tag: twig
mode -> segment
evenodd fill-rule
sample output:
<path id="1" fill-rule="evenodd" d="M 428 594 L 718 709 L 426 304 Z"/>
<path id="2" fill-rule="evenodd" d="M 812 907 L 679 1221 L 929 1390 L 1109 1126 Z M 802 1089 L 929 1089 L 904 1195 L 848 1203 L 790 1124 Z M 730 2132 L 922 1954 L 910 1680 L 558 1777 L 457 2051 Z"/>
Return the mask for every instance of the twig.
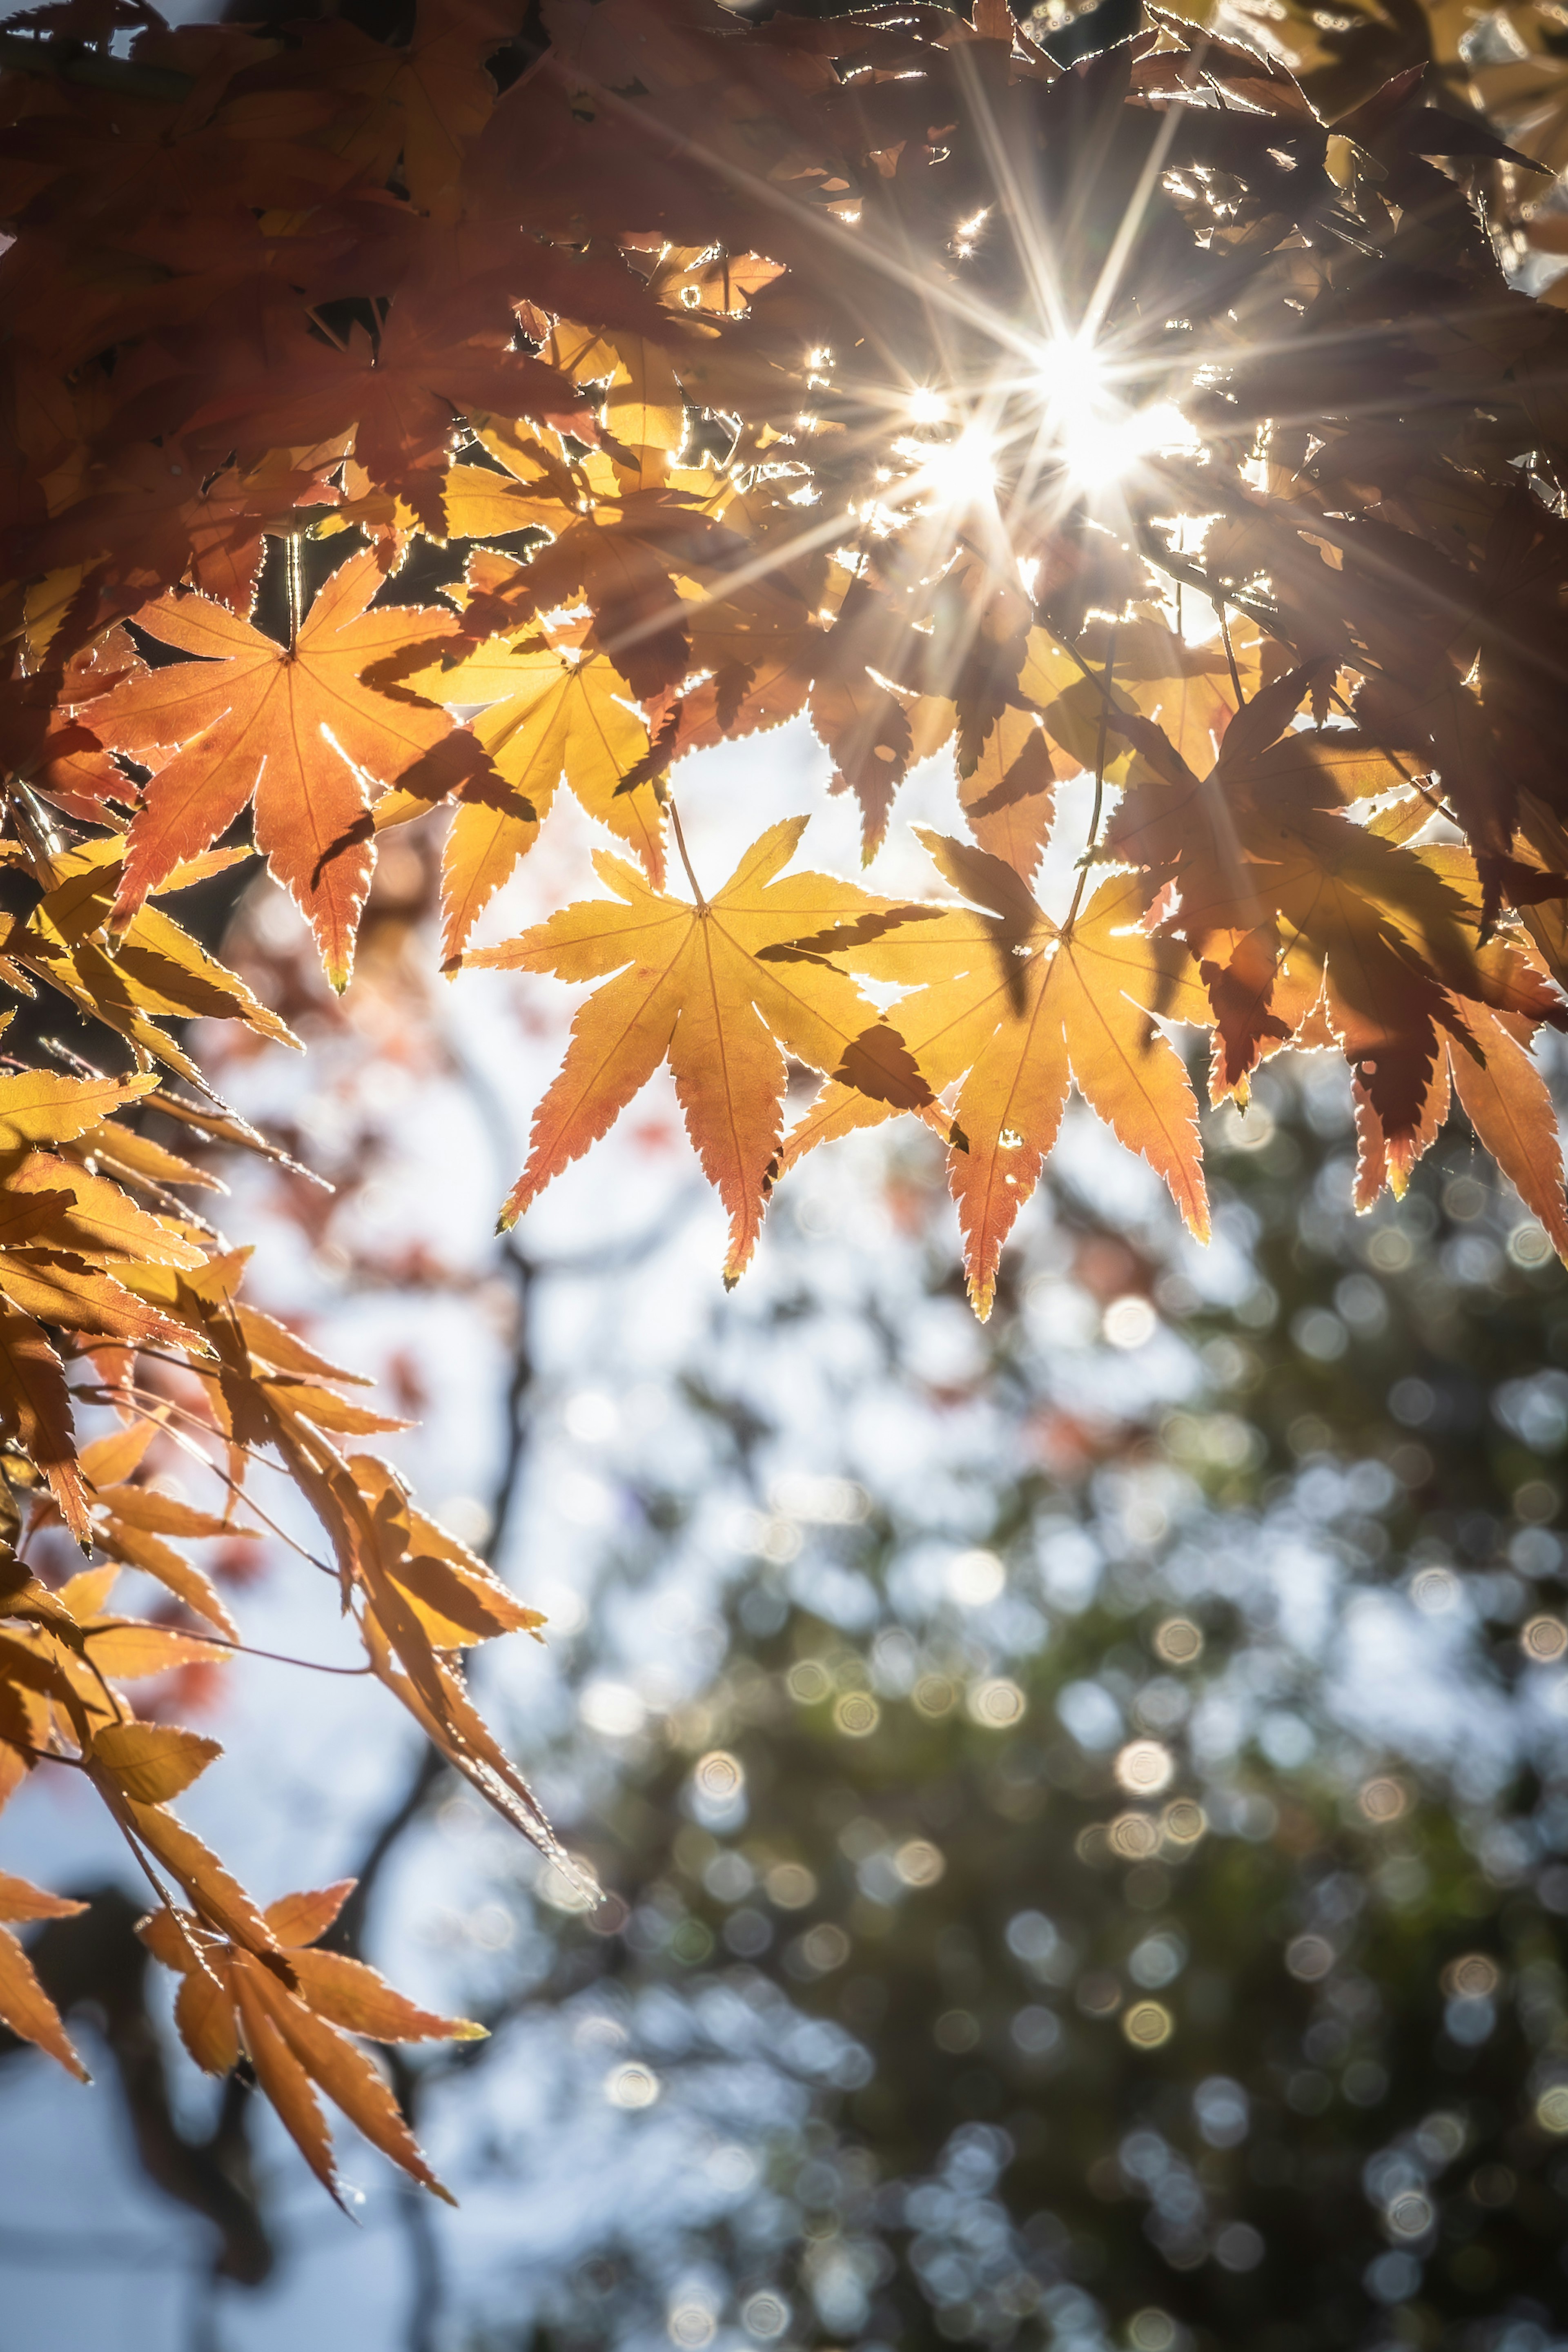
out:
<path id="1" fill-rule="evenodd" d="M 346 352 L 349 347 L 320 315 L 318 308 L 307 306 L 305 315 L 329 342 L 342 353 Z"/>
<path id="2" fill-rule="evenodd" d="M 153 1891 L 162 1908 L 171 1916 L 183 1940 L 204 1974 L 210 1978 L 213 1974 L 204 1956 L 198 1953 L 180 1918 L 178 1907 L 148 1861 L 140 1843 L 114 1806 L 110 1806 L 108 1810 Z"/>

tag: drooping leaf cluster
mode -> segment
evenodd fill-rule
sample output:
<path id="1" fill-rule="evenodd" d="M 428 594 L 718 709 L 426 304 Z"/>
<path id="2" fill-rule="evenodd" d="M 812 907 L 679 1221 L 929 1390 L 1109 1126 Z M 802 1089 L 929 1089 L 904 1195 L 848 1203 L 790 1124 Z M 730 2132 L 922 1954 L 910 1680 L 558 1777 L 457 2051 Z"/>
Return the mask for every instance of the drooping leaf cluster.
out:
<path id="1" fill-rule="evenodd" d="M 13 891 L 0 976 L 25 997 L 43 982 L 122 1040 L 123 1078 L 22 1067 L 0 1082 L 0 1389 L 18 1486 L 109 1563 L 57 1592 L 13 1556 L 2 1727 L 13 1780 L 47 1755 L 89 1773 L 149 1865 L 184 1890 L 149 1934 L 186 1972 L 181 2016 L 213 2063 L 243 2048 L 314 2163 L 328 2173 L 311 2081 L 412 2166 L 339 2025 L 408 2024 L 389 1996 L 338 2000 L 165 1808 L 206 1758 L 136 1722 L 118 1683 L 234 1634 L 216 1592 L 164 1538 L 232 1531 L 145 1483 L 142 1440 L 206 1442 L 232 1497 L 268 1448 L 321 1517 L 374 1671 L 520 1827 L 548 1832 L 463 1692 L 461 1648 L 532 1621 L 478 1561 L 418 1515 L 384 1465 L 332 1443 L 386 1427 L 336 1393 L 337 1372 L 237 1298 L 240 1256 L 178 1201 L 203 1172 L 142 1131 L 152 1114 L 243 1147 L 256 1139 L 157 1076 L 204 1083 L 167 1023 L 214 1015 L 286 1034 L 157 904 L 252 843 L 310 921 L 329 978 L 345 986 L 381 835 L 440 813 L 446 958 L 603 982 L 580 1013 L 507 1218 L 595 1139 L 667 1057 L 693 1139 L 731 1218 L 730 1278 L 752 1255 L 770 1186 L 815 1141 L 907 1112 L 942 1134 L 980 1311 L 1074 1086 L 1207 1229 L 1194 1094 L 1163 1024 L 1211 1031 L 1211 1093 L 1244 1101 L 1258 1062 L 1290 1044 L 1340 1051 L 1356 1074 L 1363 1202 L 1401 1188 L 1457 1096 L 1557 1245 L 1568 1247 L 1555 1123 L 1527 1046 L 1541 1023 L 1568 1027 L 1568 794 L 1562 771 L 1567 322 L 1502 274 L 1529 182 L 1459 75 L 1340 60 L 1243 46 L 1154 7 L 1136 36 L 1063 68 L 995 1 L 747 26 L 711 0 L 429 0 L 385 42 L 341 19 L 167 26 L 138 0 L 64 0 L 16 20 L 0 52 L 4 682 L 0 722 Z M 918 904 L 789 866 L 805 818 L 766 831 L 720 888 L 676 811 L 683 760 L 805 714 L 858 805 L 868 860 L 914 762 L 951 755 L 966 834 L 929 837 L 944 895 Z M 631 856 L 601 864 L 611 892 L 478 951 L 474 927 L 537 838 L 563 782 Z M 110 1617 L 107 1579 L 123 1566 L 158 1577 L 214 1636 Z M 1049 882 L 1058 789 L 1092 776 L 1092 813 L 1066 889 Z M 71 1396 L 117 1411 L 121 1431 L 78 1451 Z M 786 1138 L 787 1055 L 826 1084 Z M 57 2037 L 15 1964 L 7 2017 Z"/>
<path id="2" fill-rule="evenodd" d="M 325 2184 L 336 2181 L 315 2083 L 394 2160 L 434 2184 L 376 2070 L 339 2028 L 400 2041 L 466 2030 L 414 2009 L 356 1961 L 294 1957 L 330 1920 L 346 1888 L 260 1909 L 170 1805 L 220 1752 L 216 1741 L 138 1714 L 127 1688 L 195 1664 L 221 1665 L 245 1646 L 220 1590 L 177 1543 L 250 1539 L 277 1523 L 253 1495 L 254 1471 L 270 1461 L 289 1476 L 330 1535 L 332 1561 L 301 1557 L 337 1582 L 374 1675 L 406 1706 L 427 1737 L 517 1827 L 548 1845 L 551 1834 L 526 1786 L 466 1696 L 460 1654 L 478 1641 L 542 1622 L 458 1542 L 419 1512 L 388 1465 L 342 1443 L 404 1427 L 341 1393 L 358 1381 L 238 1295 L 245 1256 L 184 1203 L 174 1187 L 213 1186 L 211 1174 L 123 1121 L 136 1107 L 236 1143 L 267 1148 L 233 1115 L 164 1090 L 154 1069 L 119 1080 L 30 1069 L 0 1077 L 5 1231 L 0 1257 L 0 1392 L 10 1428 L 0 1466 L 0 1803 L 42 1764 L 68 1765 L 93 1784 L 161 1901 L 144 1929 L 156 1956 L 187 1971 L 175 2015 L 196 2062 L 226 2072 L 243 2044 L 260 2081 Z M 0 2018 L 80 2074 L 82 2067 L 18 1942 L 0 1937 Z M 65 877 L 36 910 L 37 938 L 61 954 L 89 884 L 106 909 L 120 855 L 111 862 L 63 853 Z M 27 1557 L 49 1550 L 50 1529 L 68 1531 L 94 1564 L 51 1583 Z M 153 1473 L 158 1450 L 217 1489 L 217 1509 L 198 1507 Z M 60 1915 L 58 1900 L 9 1878 L 0 1899 L 11 1921 Z M 115 1587 L 128 1570 L 163 1589 L 158 1615 L 114 1606 Z M 85 1406 L 110 1420 L 109 1433 L 79 1448 L 75 1417 Z M 209 963 L 205 988 L 245 997 L 240 982 Z M 146 909 L 127 936 L 163 923 Z M 252 1001 L 246 1016 L 277 1028 Z"/>

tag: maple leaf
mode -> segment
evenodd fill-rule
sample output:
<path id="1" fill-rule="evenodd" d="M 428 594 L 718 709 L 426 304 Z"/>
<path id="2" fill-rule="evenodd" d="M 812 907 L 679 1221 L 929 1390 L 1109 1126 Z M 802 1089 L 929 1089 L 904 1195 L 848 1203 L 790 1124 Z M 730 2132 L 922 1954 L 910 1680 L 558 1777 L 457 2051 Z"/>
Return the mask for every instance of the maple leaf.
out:
<path id="1" fill-rule="evenodd" d="M 1231 719 L 1212 771 L 1201 782 L 1154 725 L 1113 709 L 1110 723 L 1140 748 L 1158 780 L 1130 790 L 1109 828 L 1113 846 L 1175 883 L 1180 904 L 1169 922 L 1201 960 L 1223 1045 L 1216 1048 L 1215 1090 L 1239 1087 L 1268 1042 L 1294 1034 L 1321 991 L 1329 1026 L 1366 1089 L 1390 1150 L 1402 1170 L 1411 1164 L 1443 1030 L 1463 1032 L 1459 997 L 1508 1002 L 1509 975 L 1489 973 L 1477 954 L 1484 911 L 1436 861 L 1347 818 L 1344 806 L 1404 785 L 1404 771 L 1389 752 L 1354 730 L 1296 730 L 1289 723 L 1311 678 L 1305 667 L 1276 679 Z M 1537 1018 L 1551 1009 L 1542 993 Z"/>
<path id="2" fill-rule="evenodd" d="M 276 1965 L 265 1966 L 247 1939 L 216 1936 L 200 1915 L 165 1910 L 150 1914 L 137 1931 L 155 1958 L 180 1975 L 174 2019 L 190 2055 L 205 2072 L 227 2074 L 244 2052 L 311 2168 L 341 2202 L 341 2181 L 315 2092 L 323 2091 L 374 2147 L 447 2202 L 454 2201 L 432 2174 L 380 2073 L 349 2037 L 353 2033 L 388 2042 L 481 2039 L 485 2029 L 465 2019 L 438 2016 L 399 1995 L 370 1966 L 346 1956 L 309 1948 L 334 1920 L 353 1883 L 280 1897 L 261 1915 Z"/>
<path id="3" fill-rule="evenodd" d="M 1079 665 L 1042 630 L 1031 633 L 1024 682 L 1032 692 L 1044 688 L 1047 730 L 1055 719 L 1064 730 L 1057 739 L 1068 749 L 1068 705 L 1077 706 L 1076 728 L 1070 748 L 1080 763 L 1092 769 L 1098 753 L 1099 721 L 1109 683 L 1112 708 L 1136 711 L 1157 724 L 1173 751 L 1200 776 L 1209 772 L 1238 709 L 1237 688 L 1244 702 L 1255 698 L 1264 683 L 1263 662 L 1271 650 L 1278 668 L 1287 667 L 1278 648 L 1269 648 L 1255 621 L 1238 614 L 1227 623 L 1225 643 L 1213 638 L 1194 646 L 1182 637 L 1160 606 L 1141 604 L 1114 624 L 1091 618 L 1076 642 L 1079 659 L 1099 666 L 1100 676 L 1070 680 Z M 1113 730 L 1107 750 L 1107 772 L 1112 774 L 1121 738 Z M 1128 762 L 1128 782 L 1148 777 L 1136 758 Z M 1052 698 L 1052 684 L 1065 677 L 1069 681 L 1066 694 L 1058 687 Z"/>
<path id="4" fill-rule="evenodd" d="M 836 761 L 833 790 L 853 792 L 862 813 L 863 856 L 868 863 L 883 841 L 893 800 L 913 755 L 914 740 L 905 698 L 894 692 L 888 678 L 898 677 L 910 660 L 910 618 L 859 581 L 851 582 L 832 631 L 818 642 L 808 705 L 813 727 Z"/>
<path id="5" fill-rule="evenodd" d="M 1489 1008 L 1468 1007 L 1468 1024 L 1478 1053 L 1463 1051 L 1452 1039 L 1447 1042 L 1448 1070 L 1460 1103 L 1483 1147 L 1491 1154 L 1550 1236 L 1560 1258 L 1568 1264 L 1568 1202 L 1564 1195 L 1563 1155 L 1556 1110 L 1545 1078 L 1531 1058 L 1516 1024 Z"/>
<path id="6" fill-rule="evenodd" d="M 398 161 L 412 201 L 438 218 L 450 218 L 458 207 L 459 184 L 468 145 L 482 128 L 494 104 L 495 89 L 483 63 L 516 32 L 513 17 L 494 0 L 421 0 L 407 47 L 361 39 L 356 60 L 338 84 L 344 95 L 363 98 L 361 118 L 335 132 L 330 143 L 352 163 L 386 167 Z"/>
<path id="7" fill-rule="evenodd" d="M 530 417 L 591 442 L 600 437 L 592 411 L 569 382 L 543 362 L 514 349 L 503 304 L 496 325 L 482 325 L 460 305 L 462 288 L 442 291 L 410 288 L 395 298 L 375 341 L 357 324 L 342 350 L 301 335 L 291 369 L 277 366 L 203 404 L 183 425 L 193 446 L 227 454 L 237 428 L 245 428 L 239 462 L 250 464 L 275 447 L 321 442 L 353 432 L 354 457 L 375 486 L 402 497 L 437 535 L 447 535 L 440 493 L 455 425 L 464 413 Z"/>
<path id="8" fill-rule="evenodd" d="M 437 491 L 446 540 L 503 539 L 522 531 L 559 528 L 562 520 L 562 493 L 555 484 L 538 489 L 487 467 L 459 464 L 449 467 L 441 476 Z M 420 517 L 410 504 L 391 493 L 371 488 L 362 468 L 353 462 L 345 469 L 349 495 L 317 526 L 317 537 L 324 539 L 353 527 L 386 540 L 395 550 L 401 550 L 420 526 Z M 568 478 L 566 492 L 574 501 L 576 489 Z M 422 501 L 427 514 L 430 501 Z"/>
<path id="9" fill-rule="evenodd" d="M 205 1089 L 195 1062 L 158 1023 L 164 1018 L 237 1017 L 259 1034 L 302 1051 L 300 1042 L 237 977 L 203 950 L 160 907 L 141 906 L 115 941 L 107 931 L 110 910 L 119 888 L 125 847 L 123 837 L 110 836 L 57 855 L 49 863 L 56 882 L 24 920 L 10 919 L 0 930 L 0 955 L 15 972 L 14 985 L 26 988 L 25 972 L 34 973 L 132 1042 L 134 1046 Z M 207 878 L 249 853 L 217 851 L 184 863 L 159 886 L 162 892 L 177 890 Z"/>
<path id="10" fill-rule="evenodd" d="M 591 519 L 573 522 L 527 564 L 528 578 L 541 604 L 563 604 L 580 594 L 594 613 L 595 645 L 614 661 L 639 698 L 650 698 L 679 683 L 689 665 L 689 642 L 675 574 L 718 583 L 745 557 L 745 541 L 721 522 L 695 509 L 690 500 L 664 490 L 645 488 L 615 502 L 600 499 Z"/>
<path id="11" fill-rule="evenodd" d="M 0 693 L 0 772 L 31 783 L 53 798 L 72 802 L 90 818 L 100 817 L 99 803 L 109 794 L 124 795 L 130 789 L 122 774 L 104 752 L 97 736 L 75 715 L 74 705 L 79 698 L 71 670 L 48 668 L 10 680 Z"/>
<path id="12" fill-rule="evenodd" d="M 777 727 L 805 708 L 821 651 L 823 632 L 803 599 L 774 577 L 754 582 L 690 608 L 688 617 L 697 683 L 689 685 L 660 711 L 660 735 L 667 763 L 689 751 Z"/>
<path id="13" fill-rule="evenodd" d="M 80 2081 L 89 2081 L 88 2072 L 68 2037 L 55 2004 L 42 1988 L 19 1941 L 4 1927 L 0 1927 L 0 2017 L 15 2034 L 44 2050 Z M 50 1895 L 9 1874 L 0 1874 L 0 1921 L 14 1923 L 80 1915 L 87 1907 L 83 1903 Z"/>
<path id="14" fill-rule="evenodd" d="M 1055 775 L 1047 736 L 1041 721 L 1029 713 L 1011 708 L 1004 710 L 982 745 L 970 770 L 960 782 L 960 802 L 977 845 L 1009 864 L 1026 883 L 1034 877 L 1055 816 Z"/>
<path id="15" fill-rule="evenodd" d="M 549 1181 L 599 1138 L 668 1056 L 692 1142 L 731 1218 L 725 1283 L 732 1285 L 750 1260 L 761 1227 L 765 1194 L 781 1140 L 786 1050 L 811 1067 L 836 1074 L 895 1108 L 918 1108 L 930 1095 L 900 1040 L 853 982 L 821 961 L 771 955 L 807 931 L 881 911 L 884 905 L 846 882 L 811 872 L 777 878 L 800 843 L 805 817 L 775 824 L 751 848 L 713 898 L 678 899 L 656 892 L 623 861 L 600 852 L 595 865 L 616 898 L 579 902 L 514 940 L 466 959 L 488 969 L 550 971 L 565 980 L 607 979 L 575 1017 L 565 1062 L 535 1114 L 528 1165 L 503 1208 L 502 1225 L 512 1224 Z"/>
<path id="16" fill-rule="evenodd" d="M 173 435 L 155 448 L 136 444 L 86 474 L 79 495 L 57 518 L 29 532 L 18 532 L 0 554 L 25 571 L 85 566 L 104 599 L 121 590 L 120 608 L 132 614 L 148 597 L 185 581 L 243 616 L 252 609 L 267 525 L 285 519 L 315 486 L 315 471 L 288 469 L 270 478 L 266 497 L 258 496 L 258 486 L 229 467 L 208 478 Z"/>
<path id="17" fill-rule="evenodd" d="M 196 659 L 152 670 L 91 706 L 96 731 L 119 749 L 141 753 L 179 745 L 145 787 L 129 836 L 111 924 L 124 932 L 145 898 L 177 866 L 214 842 L 254 797 L 257 843 L 312 926 L 328 978 L 341 991 L 352 969 L 353 940 L 374 861 L 368 784 L 389 785 L 415 769 L 441 780 L 436 798 L 472 770 L 472 751 L 443 711 L 405 692 L 394 698 L 363 686 L 360 672 L 402 645 L 453 626 L 449 616 L 391 607 L 365 610 L 382 578 L 373 551 L 345 562 L 320 592 L 292 646 L 285 647 L 216 604 L 199 596 L 162 599 L 142 616 L 148 632 Z"/>
<path id="18" fill-rule="evenodd" d="M 1152 1015 L 1190 1020 L 1202 997 L 1185 950 L 1142 929 L 1146 892 L 1140 876 L 1117 874 L 1102 883 L 1068 927 L 1056 925 L 1037 906 L 1015 869 L 989 853 L 920 828 L 920 835 L 946 879 L 976 903 L 976 911 L 913 906 L 896 910 L 889 921 L 820 932 L 800 947 L 910 991 L 893 1009 L 898 1029 L 934 1096 L 959 1081 L 947 1171 L 964 1235 L 971 1297 L 983 1318 L 991 1310 L 1002 1246 L 1053 1145 L 1072 1082 L 1128 1149 L 1140 1152 L 1163 1178 L 1192 1232 L 1206 1239 L 1208 1218 L 1194 1098 L 1183 1065 Z M 781 1160 L 785 1171 L 814 1144 L 886 1117 L 895 1108 L 871 1099 L 850 1080 L 829 1086 L 793 1132 Z"/>
<path id="19" fill-rule="evenodd" d="M 486 706 L 471 726 L 487 770 L 460 786 L 442 858 L 443 961 L 452 970 L 484 906 L 536 840 L 561 782 L 567 782 L 583 807 L 637 853 L 656 887 L 664 879 L 663 815 L 650 783 L 633 781 L 651 762 L 648 732 L 632 703 L 627 680 L 607 657 L 556 643 L 531 623 L 466 646 L 455 657 L 404 672 L 415 689 L 454 704 Z M 501 590 L 528 576 L 510 567 L 469 569 L 471 580 L 498 583 L 468 598 L 464 622 L 498 618 Z M 376 811 L 377 829 L 404 822 L 428 805 L 415 779 L 386 796 Z"/>
<path id="20" fill-rule="evenodd" d="M 1483 887 L 1476 859 L 1456 844 L 1420 845 L 1414 853 L 1420 864 L 1460 898 L 1478 939 L 1466 987 L 1449 994 L 1444 1019 L 1447 1032 L 1425 1087 L 1415 1123 L 1390 1127 L 1369 1079 L 1358 1075 L 1352 1086 L 1359 1144 L 1353 1200 L 1359 1210 L 1371 1207 L 1385 1181 L 1397 1198 L 1404 1195 L 1413 1167 L 1439 1134 L 1452 1097 L 1456 1094 L 1476 1133 L 1562 1251 L 1568 1234 L 1555 1110 L 1545 1080 L 1531 1057 L 1529 1045 L 1539 1026 L 1568 1027 L 1568 1008 L 1538 961 L 1527 935 L 1495 936 L 1480 946 Z M 1374 825 L 1398 824 L 1397 810 Z"/>

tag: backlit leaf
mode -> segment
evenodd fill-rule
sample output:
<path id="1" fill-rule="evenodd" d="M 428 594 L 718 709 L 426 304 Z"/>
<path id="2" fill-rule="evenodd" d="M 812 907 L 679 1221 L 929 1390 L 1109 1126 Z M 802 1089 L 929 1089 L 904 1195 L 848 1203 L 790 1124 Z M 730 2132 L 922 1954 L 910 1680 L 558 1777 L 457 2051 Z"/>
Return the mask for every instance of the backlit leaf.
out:
<path id="1" fill-rule="evenodd" d="M 111 1776 L 125 1795 L 144 1805 L 158 1805 L 173 1798 L 195 1780 L 222 1751 L 217 1741 L 168 1725 L 129 1722 L 107 1726 L 95 1736 L 92 1752 L 99 1765 Z M 104 1672 L 113 1669 L 102 1664 L 101 1636 L 94 1651 Z"/>
<path id="2" fill-rule="evenodd" d="M 373 553 L 347 561 L 316 600 L 291 650 L 203 597 L 166 598 L 143 617 L 146 627 L 192 659 L 159 668 L 116 689 L 94 713 L 98 731 L 119 748 L 137 752 L 179 746 L 146 788 L 132 827 L 113 921 L 121 929 L 176 864 L 215 841 L 255 794 L 256 840 L 312 925 L 328 976 L 339 989 L 346 983 L 373 860 L 367 783 L 388 786 L 417 766 L 455 782 L 449 720 L 432 706 L 405 693 L 393 699 L 362 685 L 361 671 L 422 632 L 419 615 L 394 608 L 365 612 L 381 577 Z"/>
<path id="3" fill-rule="evenodd" d="M 691 1139 L 731 1218 L 726 1279 L 734 1280 L 750 1258 L 760 1229 L 766 1181 L 782 1140 L 784 1050 L 898 1108 L 914 1108 L 929 1095 L 900 1042 L 852 982 L 818 960 L 767 961 L 766 950 L 879 905 L 852 885 L 811 873 L 777 878 L 800 841 L 804 818 L 775 825 L 757 842 L 714 898 L 698 903 L 658 895 L 622 862 L 602 855 L 595 862 L 617 898 L 581 902 L 516 940 L 468 959 L 488 968 L 547 971 L 574 981 L 616 973 L 576 1015 L 565 1064 L 536 1113 L 528 1168 L 507 1201 L 502 1222 L 511 1224 L 554 1174 L 590 1147 L 668 1056 Z"/>
<path id="4" fill-rule="evenodd" d="M 0 1927 L 0 2019 L 19 2037 L 37 2045 L 83 2083 L 91 2079 L 67 2035 L 55 2005 L 43 1990 L 21 1945 L 8 1930 Z"/>

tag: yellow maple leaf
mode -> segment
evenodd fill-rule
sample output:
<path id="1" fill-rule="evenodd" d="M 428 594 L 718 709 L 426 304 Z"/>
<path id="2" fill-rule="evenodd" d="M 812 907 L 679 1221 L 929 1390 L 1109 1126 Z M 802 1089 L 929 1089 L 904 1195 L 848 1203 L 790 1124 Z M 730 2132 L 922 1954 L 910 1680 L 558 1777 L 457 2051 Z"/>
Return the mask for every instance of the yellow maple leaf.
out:
<path id="1" fill-rule="evenodd" d="M 781 1137 L 786 1052 L 898 1108 L 919 1108 L 930 1093 L 898 1037 L 852 981 L 816 957 L 793 957 L 789 944 L 802 934 L 879 911 L 887 905 L 839 878 L 810 872 L 776 878 L 799 843 L 805 818 L 776 824 L 755 843 L 714 898 L 686 900 L 659 894 L 623 861 L 601 853 L 595 864 L 616 898 L 578 902 L 517 940 L 468 959 L 492 969 L 548 971 L 565 980 L 607 980 L 577 1014 L 565 1062 L 536 1113 L 528 1165 L 501 1213 L 510 1226 L 552 1178 L 603 1134 L 668 1055 L 691 1139 L 731 1219 L 725 1282 L 733 1283 L 752 1255 Z"/>

